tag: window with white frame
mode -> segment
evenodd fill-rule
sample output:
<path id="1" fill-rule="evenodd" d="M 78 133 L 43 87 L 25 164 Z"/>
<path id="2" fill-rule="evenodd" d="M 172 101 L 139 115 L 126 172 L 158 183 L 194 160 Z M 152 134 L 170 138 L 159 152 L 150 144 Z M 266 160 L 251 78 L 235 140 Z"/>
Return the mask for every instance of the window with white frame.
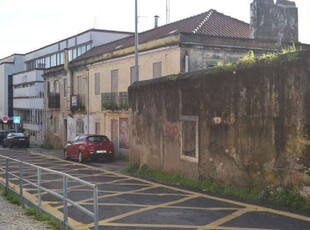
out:
<path id="1" fill-rule="evenodd" d="M 112 70 L 111 73 L 111 92 L 114 93 L 118 93 L 118 69 L 114 69 L 116 70 Z"/>
<path id="2" fill-rule="evenodd" d="M 79 118 L 76 122 L 76 134 L 84 134 L 84 121 L 80 119 Z"/>
<path id="3" fill-rule="evenodd" d="M 136 75 L 135 68 L 136 70 L 135 66 L 131 66 L 133 67 L 130 67 L 130 84 L 133 84 L 136 80 L 137 82 Z"/>
<path id="4" fill-rule="evenodd" d="M 95 95 L 100 95 L 100 73 L 95 73 Z"/>
<path id="5" fill-rule="evenodd" d="M 199 125 L 198 124 L 199 120 L 198 116 L 194 116 L 186 115 L 185 116 L 181 116 L 181 139 L 182 137 L 181 144 L 181 159 L 191 161 L 189 162 L 194 162 L 198 163 L 199 155 L 199 144 L 198 129 Z"/>
<path id="6" fill-rule="evenodd" d="M 153 78 L 157 78 L 162 77 L 162 62 L 155 62 L 157 63 L 153 63 Z"/>

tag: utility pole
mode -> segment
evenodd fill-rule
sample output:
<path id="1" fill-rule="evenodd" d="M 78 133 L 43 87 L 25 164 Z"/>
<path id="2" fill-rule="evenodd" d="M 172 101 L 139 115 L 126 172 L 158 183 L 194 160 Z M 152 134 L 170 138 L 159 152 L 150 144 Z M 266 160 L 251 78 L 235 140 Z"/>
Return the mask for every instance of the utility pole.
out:
<path id="1" fill-rule="evenodd" d="M 138 5 L 137 0 L 135 0 L 135 80 L 138 81 L 139 81 L 139 70 L 138 53 Z"/>

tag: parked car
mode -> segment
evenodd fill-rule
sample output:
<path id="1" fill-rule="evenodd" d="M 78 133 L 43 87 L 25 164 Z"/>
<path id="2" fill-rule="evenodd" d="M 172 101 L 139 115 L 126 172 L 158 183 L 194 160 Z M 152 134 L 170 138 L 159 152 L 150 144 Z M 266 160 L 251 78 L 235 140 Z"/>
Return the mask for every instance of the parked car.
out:
<path id="1" fill-rule="evenodd" d="M 2 144 L 3 148 L 8 147 L 13 148 L 11 147 L 16 146 L 23 147 L 23 146 L 28 148 L 30 144 L 29 139 L 30 138 L 26 136 L 22 133 L 10 133 L 6 136 L 8 137 L 4 139 L 3 140 Z"/>
<path id="2" fill-rule="evenodd" d="M 114 159 L 114 146 L 107 136 L 103 135 L 79 135 L 71 142 L 70 140 L 64 149 L 64 159 L 78 159 L 79 162 L 82 162 L 87 159 L 95 160 L 98 159 L 113 161 Z"/>
<path id="3" fill-rule="evenodd" d="M 13 133 L 18 132 L 14 129 L 11 129 L 7 130 L 0 130 L 0 144 L 2 144 L 3 140 L 4 139 L 8 137 L 6 136 L 10 133 Z"/>

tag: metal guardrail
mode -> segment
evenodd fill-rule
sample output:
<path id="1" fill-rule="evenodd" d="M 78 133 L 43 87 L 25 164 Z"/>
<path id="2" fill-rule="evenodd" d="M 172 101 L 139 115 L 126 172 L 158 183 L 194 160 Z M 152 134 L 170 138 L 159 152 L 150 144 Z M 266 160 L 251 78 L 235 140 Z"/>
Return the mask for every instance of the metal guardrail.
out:
<path id="1" fill-rule="evenodd" d="M 39 166 L 24 162 L 1 155 L 0 154 L 0 158 L 5 159 L 5 168 L 3 169 L 0 168 L 0 171 L 4 171 L 5 175 L 5 190 L 9 189 L 17 193 L 13 188 L 10 187 L 10 175 L 19 179 L 19 196 L 21 204 L 24 204 L 24 186 L 25 182 L 33 186 L 37 189 L 38 195 L 37 203 L 30 200 L 27 200 L 36 205 L 39 209 L 43 210 L 61 221 L 62 221 L 64 229 L 71 227 L 68 222 L 68 203 L 86 214 L 94 219 L 94 229 L 99 230 L 98 223 L 98 189 L 97 185 L 84 181 L 80 179 L 67 174 L 59 172 Z M 68 181 L 69 179 L 91 188 L 93 189 L 93 213 L 72 200 L 68 198 Z M 50 194 L 60 199 L 62 199 L 63 203 L 63 219 L 56 216 L 52 213 L 42 207 L 42 191 Z M 63 195 L 60 194 L 42 186 L 42 182 L 41 180 L 42 176 L 42 172 L 47 172 L 55 174 L 63 177 L 63 188 L 62 186 Z M 24 166 L 29 166 L 37 170 L 37 183 L 36 183 L 24 178 L 24 171 L 23 173 Z M 9 162 L 14 162 L 18 164 L 18 176 L 17 173 L 10 172 Z"/>

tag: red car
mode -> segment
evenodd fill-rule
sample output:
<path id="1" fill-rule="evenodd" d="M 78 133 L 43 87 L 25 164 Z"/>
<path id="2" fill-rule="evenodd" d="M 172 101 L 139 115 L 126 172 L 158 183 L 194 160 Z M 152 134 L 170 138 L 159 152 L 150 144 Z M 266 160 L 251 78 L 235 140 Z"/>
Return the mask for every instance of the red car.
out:
<path id="1" fill-rule="evenodd" d="M 114 147 L 113 143 L 109 140 L 109 138 L 103 135 L 79 135 L 71 142 L 70 140 L 68 143 L 65 147 L 64 150 L 64 159 L 78 159 L 79 162 L 82 162 L 87 159 L 106 159 L 110 161 L 114 161 Z"/>

